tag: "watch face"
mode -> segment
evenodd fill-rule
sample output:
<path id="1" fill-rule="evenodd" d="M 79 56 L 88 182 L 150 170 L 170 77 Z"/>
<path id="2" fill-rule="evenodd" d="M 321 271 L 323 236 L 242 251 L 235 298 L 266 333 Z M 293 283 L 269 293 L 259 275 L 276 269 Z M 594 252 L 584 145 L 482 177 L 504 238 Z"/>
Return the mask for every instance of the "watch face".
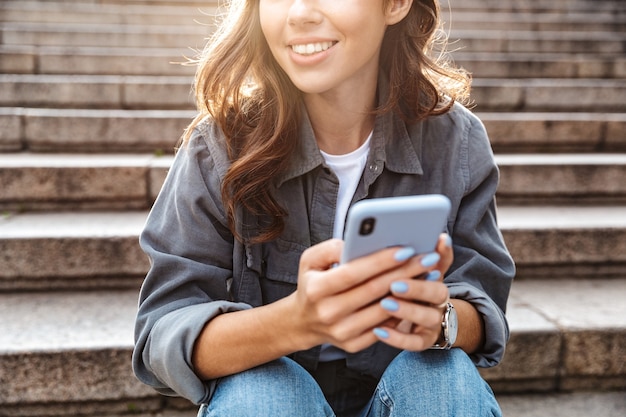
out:
<path id="1" fill-rule="evenodd" d="M 453 345 L 456 341 L 458 332 L 458 320 L 456 310 L 452 308 L 449 315 L 448 320 L 448 333 L 449 343 Z"/>

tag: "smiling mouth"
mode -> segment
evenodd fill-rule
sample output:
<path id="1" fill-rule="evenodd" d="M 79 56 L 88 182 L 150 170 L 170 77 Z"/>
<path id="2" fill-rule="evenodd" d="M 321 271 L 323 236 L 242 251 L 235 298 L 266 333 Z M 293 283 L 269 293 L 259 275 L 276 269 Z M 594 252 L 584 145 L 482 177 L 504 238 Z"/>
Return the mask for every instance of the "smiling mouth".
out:
<path id="1" fill-rule="evenodd" d="M 327 50 L 333 46 L 336 42 L 327 41 L 329 42 L 319 42 L 315 43 L 303 44 L 291 45 L 292 50 L 297 54 L 302 55 L 310 55 L 322 52 Z"/>

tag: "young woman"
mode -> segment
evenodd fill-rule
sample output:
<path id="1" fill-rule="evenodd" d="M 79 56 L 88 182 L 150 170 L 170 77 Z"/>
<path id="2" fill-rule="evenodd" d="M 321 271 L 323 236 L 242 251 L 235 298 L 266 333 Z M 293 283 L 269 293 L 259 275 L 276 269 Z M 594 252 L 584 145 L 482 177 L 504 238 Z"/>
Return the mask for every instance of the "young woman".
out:
<path id="1" fill-rule="evenodd" d="M 509 334 L 504 311 L 515 268 L 497 227 L 494 196 L 499 175 L 483 125 L 459 103 L 466 98 L 470 77 L 433 57 L 440 21 L 437 0 L 234 0 L 230 13 L 201 56 L 195 83 L 199 115 L 191 124 L 141 236 L 141 244 L 152 263 L 141 291 L 133 363 L 137 376 L 163 394 L 183 396 L 201 405 L 201 416 L 484 416 L 501 415 L 494 396 L 475 366 L 493 366 L 500 361 Z M 447 195 L 453 206 L 435 252 L 417 255 L 412 248 L 389 248 L 338 266 L 347 207 L 361 199 L 434 193 Z"/>

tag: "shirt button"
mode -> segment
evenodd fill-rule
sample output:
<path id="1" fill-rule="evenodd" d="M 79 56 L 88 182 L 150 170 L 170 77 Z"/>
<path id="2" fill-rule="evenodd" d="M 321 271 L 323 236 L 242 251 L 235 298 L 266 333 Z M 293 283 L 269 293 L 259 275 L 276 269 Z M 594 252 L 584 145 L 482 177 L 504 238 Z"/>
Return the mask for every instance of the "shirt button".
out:
<path id="1" fill-rule="evenodd" d="M 369 170 L 373 172 L 377 172 L 378 170 L 378 165 L 376 164 L 372 164 L 368 166 Z"/>

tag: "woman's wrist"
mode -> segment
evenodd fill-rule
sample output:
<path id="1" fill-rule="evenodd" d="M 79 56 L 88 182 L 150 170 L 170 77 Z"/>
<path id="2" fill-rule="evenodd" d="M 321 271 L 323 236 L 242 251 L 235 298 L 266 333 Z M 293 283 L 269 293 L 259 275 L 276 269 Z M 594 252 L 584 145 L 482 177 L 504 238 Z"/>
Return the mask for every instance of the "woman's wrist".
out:
<path id="1" fill-rule="evenodd" d="M 289 347 L 290 353 L 309 349 L 320 344 L 324 343 L 321 337 L 313 332 L 307 324 L 306 317 L 306 313 L 299 306 L 298 299 L 295 292 L 290 295 L 274 303 L 279 310 L 277 310 L 277 316 L 278 320 L 283 322 L 282 328 L 284 332 L 283 336 Z"/>
<path id="2" fill-rule="evenodd" d="M 482 317 L 474 305 L 464 300 L 458 299 L 449 300 L 456 310 L 458 321 L 458 333 L 456 341 L 453 347 L 457 347 L 462 349 L 469 354 L 473 353 L 481 349 L 484 344 L 485 335 L 484 324 Z"/>

